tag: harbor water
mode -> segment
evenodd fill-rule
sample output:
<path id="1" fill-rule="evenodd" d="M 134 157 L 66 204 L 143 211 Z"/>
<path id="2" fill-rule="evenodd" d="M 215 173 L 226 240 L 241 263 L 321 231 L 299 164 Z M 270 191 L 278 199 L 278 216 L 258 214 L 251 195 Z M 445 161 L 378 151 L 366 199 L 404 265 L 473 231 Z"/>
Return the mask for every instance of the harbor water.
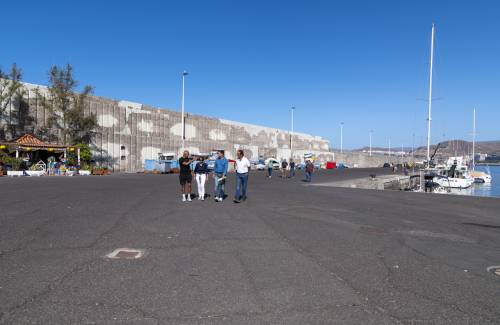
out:
<path id="1" fill-rule="evenodd" d="M 461 190 L 457 189 L 452 190 L 452 194 L 465 195 L 477 196 L 494 197 L 500 197 L 500 166 L 477 166 L 476 170 L 480 171 L 484 171 L 490 173 L 492 177 L 492 182 L 489 184 L 483 183 L 475 184 L 470 188 Z"/>

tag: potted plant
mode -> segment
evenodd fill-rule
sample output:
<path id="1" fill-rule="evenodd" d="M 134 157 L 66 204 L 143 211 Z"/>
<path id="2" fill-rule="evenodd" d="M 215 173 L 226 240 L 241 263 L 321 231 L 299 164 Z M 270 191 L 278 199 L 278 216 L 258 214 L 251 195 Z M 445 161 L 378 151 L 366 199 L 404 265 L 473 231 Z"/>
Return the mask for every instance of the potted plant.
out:
<path id="1" fill-rule="evenodd" d="M 82 176 L 86 176 L 91 175 L 92 168 L 91 165 L 85 162 L 84 162 L 82 163 L 81 164 L 79 171 L 78 169 L 78 174 Z"/>
<path id="2" fill-rule="evenodd" d="M 108 169 L 107 167 L 99 166 L 95 166 L 92 170 L 92 175 L 105 175 L 109 174 Z"/>
<path id="3" fill-rule="evenodd" d="M 103 173 L 101 172 L 103 172 L 101 167 L 97 166 L 94 166 L 92 169 L 91 174 L 94 175 L 103 175 Z"/>
<path id="4" fill-rule="evenodd" d="M 75 167 L 73 166 L 69 166 L 66 171 L 66 176 L 72 176 L 76 175 L 77 171 Z"/>
<path id="5" fill-rule="evenodd" d="M 41 176 L 45 174 L 45 170 L 44 170 L 37 164 L 33 164 L 26 172 L 26 174 L 29 176 Z"/>
<path id="6" fill-rule="evenodd" d="M 18 158 L 12 157 L 4 151 L 0 151 L 0 161 L 3 165 L 2 169 L 4 174 L 6 170 L 6 172 L 7 176 L 22 176 L 24 175 L 23 171 L 19 171 L 21 164 L 22 160 Z"/>
<path id="7" fill-rule="evenodd" d="M 100 167 L 94 167 L 93 169 L 90 163 L 92 159 L 92 152 L 90 146 L 86 143 L 81 142 L 73 145 L 72 150 L 68 154 L 67 159 L 68 157 L 68 163 L 73 166 L 76 166 L 75 174 L 86 176 L 89 175 L 102 175 Z M 80 152 L 80 161 L 78 161 L 78 152 L 77 154 L 79 148 Z"/>

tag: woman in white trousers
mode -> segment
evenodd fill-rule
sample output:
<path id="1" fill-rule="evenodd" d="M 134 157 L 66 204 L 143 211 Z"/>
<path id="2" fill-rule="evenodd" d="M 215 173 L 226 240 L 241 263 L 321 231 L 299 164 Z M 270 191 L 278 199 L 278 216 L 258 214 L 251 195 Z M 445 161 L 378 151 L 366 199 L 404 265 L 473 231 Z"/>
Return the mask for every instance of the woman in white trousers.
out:
<path id="1" fill-rule="evenodd" d="M 201 156 L 195 166 L 194 172 L 197 185 L 198 193 L 198 200 L 202 200 L 203 201 L 205 197 L 205 184 L 207 177 L 208 172 L 208 167 L 206 163 L 204 161 L 202 157 Z"/>

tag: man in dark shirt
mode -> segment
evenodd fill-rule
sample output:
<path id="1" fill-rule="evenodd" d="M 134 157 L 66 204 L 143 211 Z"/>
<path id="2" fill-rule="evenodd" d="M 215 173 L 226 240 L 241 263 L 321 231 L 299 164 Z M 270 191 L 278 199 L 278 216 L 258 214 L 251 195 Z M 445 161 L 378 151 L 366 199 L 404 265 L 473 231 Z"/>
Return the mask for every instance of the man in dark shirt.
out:
<path id="1" fill-rule="evenodd" d="M 291 178 L 295 176 L 295 162 L 291 159 L 290 158 L 289 167 L 290 169 L 289 174 L 289 178 Z"/>
<path id="2" fill-rule="evenodd" d="M 183 156 L 179 160 L 180 171 L 179 178 L 181 187 L 182 197 L 182 201 L 185 202 L 186 200 L 191 203 L 191 187 L 192 179 L 191 164 L 193 160 L 189 157 L 189 151 L 183 151 Z"/>
<path id="3" fill-rule="evenodd" d="M 309 160 L 307 160 L 305 167 L 305 181 L 307 182 L 311 182 L 312 176 L 313 170 L 314 172 L 314 167 L 313 163 Z"/>
<path id="4" fill-rule="evenodd" d="M 287 170 L 288 164 L 286 160 L 284 158 L 281 163 L 281 168 L 282 176 L 280 177 L 284 178 L 287 178 Z"/>

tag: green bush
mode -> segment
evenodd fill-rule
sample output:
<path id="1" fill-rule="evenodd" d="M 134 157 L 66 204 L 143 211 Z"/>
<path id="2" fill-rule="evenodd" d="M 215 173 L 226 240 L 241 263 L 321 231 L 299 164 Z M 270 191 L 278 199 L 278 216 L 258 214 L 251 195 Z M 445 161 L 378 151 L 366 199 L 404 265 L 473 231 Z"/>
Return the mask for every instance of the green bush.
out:
<path id="1" fill-rule="evenodd" d="M 12 170 L 16 170 L 15 171 L 19 170 L 20 166 L 22 162 L 22 159 L 11 157 L 10 155 L 3 151 L 0 151 L 0 162 L 2 162 L 4 166 L 7 165 L 8 165 L 12 166 Z"/>
<path id="2" fill-rule="evenodd" d="M 82 170 L 92 170 L 92 167 L 90 163 L 84 162 L 82 160 L 80 168 Z"/>
<path id="3" fill-rule="evenodd" d="M 74 145 L 75 151 L 70 152 L 67 154 L 67 158 L 68 164 L 72 166 L 76 166 L 78 162 L 78 158 L 77 149 L 80 148 L 80 163 L 81 167 L 85 165 L 89 165 L 90 161 L 92 158 L 92 153 L 89 145 L 84 143 L 79 143 Z M 87 169 L 87 168 L 80 168 L 83 169 Z"/>

